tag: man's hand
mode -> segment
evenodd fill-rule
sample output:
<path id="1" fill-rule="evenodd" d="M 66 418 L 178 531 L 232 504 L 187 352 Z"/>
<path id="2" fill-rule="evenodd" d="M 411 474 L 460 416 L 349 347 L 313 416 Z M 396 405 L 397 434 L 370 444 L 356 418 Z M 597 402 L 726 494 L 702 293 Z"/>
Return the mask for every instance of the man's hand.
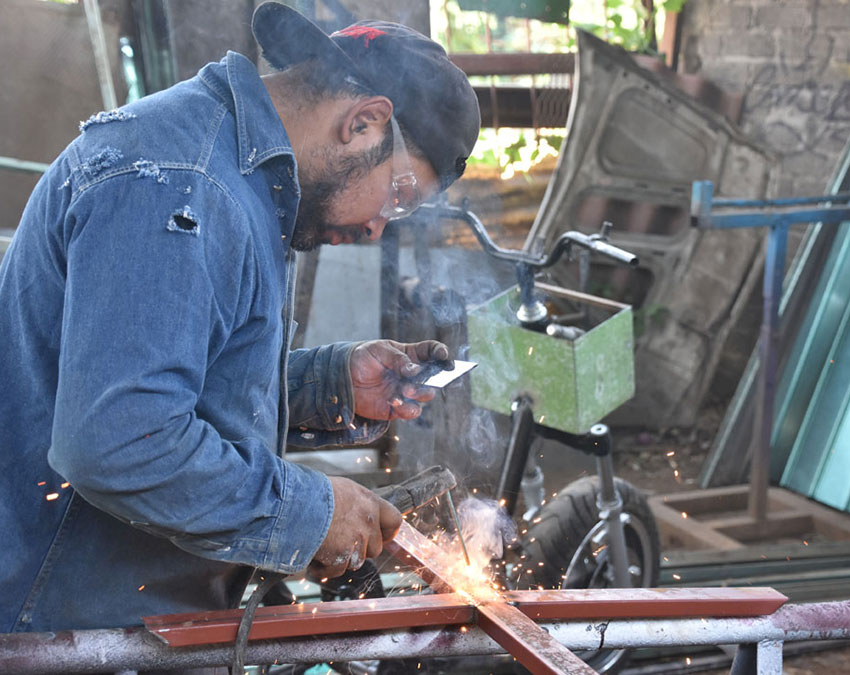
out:
<path id="1" fill-rule="evenodd" d="M 354 387 L 355 413 L 368 419 L 385 420 L 398 418 L 413 419 L 421 414 L 421 403 L 432 400 L 435 394 L 434 390 L 405 380 L 421 372 L 421 363 L 434 360 L 444 361 L 449 358 L 448 348 L 442 343 L 433 340 L 404 344 L 389 340 L 377 340 L 364 343 L 356 347 L 351 355 L 350 368 Z"/>
<path id="2" fill-rule="evenodd" d="M 358 570 L 367 558 L 373 558 L 379 555 L 383 548 L 383 543 L 392 540 L 401 525 L 401 515 L 396 508 L 367 489 L 351 480 L 341 477 L 330 477 L 334 499 L 334 510 L 330 527 L 309 568 L 310 575 L 316 578 L 341 576 L 348 569 Z"/>

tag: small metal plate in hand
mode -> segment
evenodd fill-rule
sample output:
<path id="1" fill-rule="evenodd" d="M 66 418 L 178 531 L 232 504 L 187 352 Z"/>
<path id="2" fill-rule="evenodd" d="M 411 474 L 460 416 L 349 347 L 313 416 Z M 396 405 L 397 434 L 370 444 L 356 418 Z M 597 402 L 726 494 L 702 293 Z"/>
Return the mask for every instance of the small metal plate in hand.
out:
<path id="1" fill-rule="evenodd" d="M 478 365 L 477 362 L 454 360 L 454 368 L 450 370 L 441 370 L 427 378 L 422 384 L 426 386 L 440 388 L 444 387 L 459 377 L 465 374 Z"/>

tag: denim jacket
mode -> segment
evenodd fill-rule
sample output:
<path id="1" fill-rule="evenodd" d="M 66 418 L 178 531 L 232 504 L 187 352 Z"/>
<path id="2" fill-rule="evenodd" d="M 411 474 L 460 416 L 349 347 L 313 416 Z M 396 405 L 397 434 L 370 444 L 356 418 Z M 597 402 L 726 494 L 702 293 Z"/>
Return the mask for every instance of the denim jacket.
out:
<path id="1" fill-rule="evenodd" d="M 354 345 L 343 343 L 289 353 L 295 258 L 289 244 L 300 194 L 291 144 L 253 63 L 231 51 L 221 63 L 209 64 L 193 79 L 114 111 L 93 116 L 39 181 L 0 269 L 0 598 L 0 632 L 128 626 L 152 614 L 220 609 L 235 606 L 254 567 L 291 574 L 307 566 L 327 533 L 333 510 L 332 490 L 326 476 L 282 459 L 286 441 L 307 446 L 372 441 L 387 425 L 355 418 L 348 360 Z"/>

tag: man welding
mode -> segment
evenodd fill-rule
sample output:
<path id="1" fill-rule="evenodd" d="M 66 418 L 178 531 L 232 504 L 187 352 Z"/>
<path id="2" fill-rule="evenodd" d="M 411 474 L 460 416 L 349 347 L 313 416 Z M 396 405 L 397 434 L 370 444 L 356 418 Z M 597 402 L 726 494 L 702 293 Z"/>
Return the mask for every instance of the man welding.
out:
<path id="1" fill-rule="evenodd" d="M 432 341 L 406 345 L 384 340 L 291 351 L 295 251 L 379 237 L 389 219 L 405 216 L 460 176 L 477 137 L 481 117 L 472 87 L 437 44 L 403 25 L 361 22 L 328 37 L 294 10 L 271 1 L 256 8 L 253 33 L 276 72 L 261 78 L 251 61 L 232 51 L 185 82 L 114 111 L 93 116 L 39 181 L 0 269 L 0 517 L 4 539 L 0 554 L 0 632 L 131 626 L 147 615 L 236 607 L 253 569 L 293 574 L 311 565 L 318 576 L 337 576 L 377 554 L 401 525 L 398 510 L 350 480 L 330 477 L 282 459 L 286 443 L 309 446 L 368 443 L 384 432 L 391 418 L 414 419 L 434 394 L 411 380 L 427 361 L 450 358 L 446 346 Z"/>

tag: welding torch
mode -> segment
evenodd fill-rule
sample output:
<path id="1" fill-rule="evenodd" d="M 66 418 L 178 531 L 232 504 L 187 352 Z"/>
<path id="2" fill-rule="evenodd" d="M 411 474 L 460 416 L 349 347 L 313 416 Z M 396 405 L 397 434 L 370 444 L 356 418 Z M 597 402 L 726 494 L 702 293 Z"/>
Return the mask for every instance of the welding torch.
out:
<path id="1" fill-rule="evenodd" d="M 449 468 L 435 465 L 399 483 L 375 489 L 374 493 L 392 504 L 404 515 L 409 514 L 444 494 L 462 547 L 466 564 L 471 565 L 468 553 L 462 534 L 458 517 L 450 492 L 458 483 Z M 284 579 L 286 575 L 268 572 L 252 593 L 246 605 L 237 631 L 232 668 L 231 672 L 240 673 L 244 672 L 244 662 L 249 632 L 259 603 L 272 586 Z"/>
<path id="2" fill-rule="evenodd" d="M 429 503 L 441 495 L 445 494 L 450 513 L 454 523 L 463 552 L 466 564 L 470 566 L 470 560 L 451 493 L 452 489 L 456 487 L 457 482 L 452 472 L 446 467 L 435 465 L 399 483 L 375 489 L 374 492 L 397 508 L 402 514 L 406 515 Z"/>

